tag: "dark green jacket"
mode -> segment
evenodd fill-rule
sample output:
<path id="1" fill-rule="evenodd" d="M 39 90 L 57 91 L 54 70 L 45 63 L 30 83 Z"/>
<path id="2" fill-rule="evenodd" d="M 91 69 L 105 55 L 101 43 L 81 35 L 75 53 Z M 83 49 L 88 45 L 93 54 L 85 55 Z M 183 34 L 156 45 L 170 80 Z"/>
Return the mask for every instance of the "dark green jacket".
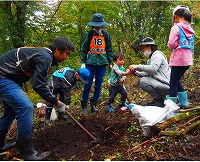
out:
<path id="1" fill-rule="evenodd" d="M 111 39 L 109 33 L 106 31 L 101 32 L 104 34 L 106 34 L 106 36 L 104 36 L 106 44 L 106 54 L 93 54 L 89 53 L 90 49 L 89 50 L 90 45 L 91 37 L 89 34 L 91 31 L 87 31 L 89 32 L 86 32 L 83 39 L 81 48 L 81 52 L 80 56 L 81 58 L 81 62 L 90 65 L 95 65 L 99 66 L 102 65 L 111 65 L 112 63 L 113 54 L 112 49 Z M 93 29 L 92 32 L 93 30 L 95 35 L 96 34 L 95 32 Z"/>

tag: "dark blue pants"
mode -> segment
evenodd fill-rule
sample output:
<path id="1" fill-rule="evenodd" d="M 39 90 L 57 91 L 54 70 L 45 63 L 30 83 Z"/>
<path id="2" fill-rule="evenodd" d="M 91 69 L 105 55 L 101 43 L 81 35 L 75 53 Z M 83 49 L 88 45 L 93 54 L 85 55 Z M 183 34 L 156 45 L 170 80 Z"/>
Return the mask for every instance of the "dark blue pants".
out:
<path id="1" fill-rule="evenodd" d="M 82 96 L 82 100 L 87 101 L 89 97 L 89 93 L 92 86 L 93 80 L 95 76 L 95 83 L 94 87 L 95 91 L 93 96 L 93 100 L 97 100 L 99 99 L 102 87 L 103 80 L 106 70 L 106 65 L 102 66 L 88 65 L 86 65 L 86 67 L 89 71 L 90 72 L 90 76 L 88 82 L 88 84 L 86 84 L 85 83 L 83 92 Z"/>
<path id="2" fill-rule="evenodd" d="M 108 100 L 107 105 L 109 105 L 114 102 L 114 100 L 118 93 L 121 95 L 121 102 L 125 102 L 128 94 L 127 93 L 126 89 L 123 85 L 119 86 L 114 86 L 110 85 L 109 88 L 109 96 Z"/>
<path id="3" fill-rule="evenodd" d="M 17 121 L 18 140 L 22 140 L 26 138 L 31 138 L 32 136 L 33 119 L 34 107 L 31 101 L 27 96 L 20 86 L 15 82 L 9 79 L 1 79 L 0 77 L 0 98 L 2 102 L 4 108 L 3 115 L 0 119 L 0 135 L 3 140 L 4 140 L 13 121 L 15 118 Z"/>
<path id="4" fill-rule="evenodd" d="M 180 81 L 181 78 L 184 74 L 189 68 L 189 66 L 172 66 L 171 68 L 170 83 L 170 97 L 176 97 L 178 92 L 184 92 L 184 88 L 181 82 Z"/>

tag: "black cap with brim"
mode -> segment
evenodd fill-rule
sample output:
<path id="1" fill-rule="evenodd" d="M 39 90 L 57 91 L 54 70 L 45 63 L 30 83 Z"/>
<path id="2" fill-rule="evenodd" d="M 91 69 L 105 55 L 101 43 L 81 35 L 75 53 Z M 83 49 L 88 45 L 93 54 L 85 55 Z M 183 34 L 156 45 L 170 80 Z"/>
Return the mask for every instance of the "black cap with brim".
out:
<path id="1" fill-rule="evenodd" d="M 153 38 L 147 37 L 143 39 L 142 39 L 140 43 L 140 46 L 145 45 L 153 45 L 158 46 L 154 43 L 156 42 L 152 39 Z"/>

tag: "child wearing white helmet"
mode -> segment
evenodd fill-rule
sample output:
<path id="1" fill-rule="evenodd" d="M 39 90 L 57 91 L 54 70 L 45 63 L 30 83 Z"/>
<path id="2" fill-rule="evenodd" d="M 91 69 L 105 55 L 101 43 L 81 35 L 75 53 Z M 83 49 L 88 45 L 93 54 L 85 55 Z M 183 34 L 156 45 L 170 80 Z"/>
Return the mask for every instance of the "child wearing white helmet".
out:
<path id="1" fill-rule="evenodd" d="M 177 100 L 177 94 L 178 96 L 179 102 L 179 106 L 182 107 L 188 107 L 188 99 L 187 92 L 180 81 L 181 78 L 193 63 L 194 40 L 194 31 L 190 25 L 191 19 L 192 14 L 191 13 L 189 7 L 184 5 L 178 5 L 173 11 L 173 18 L 172 20 L 173 26 L 171 29 L 168 42 L 168 48 L 170 48 L 171 52 L 169 64 L 171 66 L 170 85 L 170 95 L 165 97 L 168 99 L 172 99 L 175 103 Z"/>

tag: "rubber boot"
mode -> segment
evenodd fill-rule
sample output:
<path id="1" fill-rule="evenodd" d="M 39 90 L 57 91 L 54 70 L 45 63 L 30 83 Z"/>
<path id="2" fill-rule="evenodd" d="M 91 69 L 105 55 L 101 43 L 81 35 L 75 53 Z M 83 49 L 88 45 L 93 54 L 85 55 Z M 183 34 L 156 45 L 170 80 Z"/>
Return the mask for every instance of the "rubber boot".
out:
<path id="1" fill-rule="evenodd" d="M 169 99 L 173 101 L 175 103 L 177 103 L 177 97 L 170 97 L 168 94 L 166 97 L 166 100 Z"/>
<path id="2" fill-rule="evenodd" d="M 45 125 L 49 125 L 50 123 L 50 119 L 53 108 L 51 107 L 46 107 L 45 116 Z"/>
<path id="3" fill-rule="evenodd" d="M 166 97 L 166 100 L 169 99 L 173 101 L 175 103 L 177 103 L 177 98 L 179 97 L 170 97 L 168 94 Z M 172 117 L 177 116 L 179 113 L 176 111 L 174 112 Z"/>
<path id="4" fill-rule="evenodd" d="M 65 114 L 65 112 L 58 112 L 58 119 L 61 120 L 67 120 L 68 118 Z"/>
<path id="5" fill-rule="evenodd" d="M 90 99 L 91 113 L 98 112 L 98 109 L 96 108 L 97 100 Z"/>
<path id="6" fill-rule="evenodd" d="M 5 141 L 5 136 L 1 136 L 0 134 L 0 152 L 4 152 L 4 151 L 9 149 L 15 146 L 16 144 L 16 142 L 8 143 L 3 142 Z"/>
<path id="7" fill-rule="evenodd" d="M 87 101 L 82 100 L 81 103 L 82 110 L 82 114 L 85 115 L 87 114 Z"/>
<path id="8" fill-rule="evenodd" d="M 21 140 L 20 139 L 17 143 L 17 146 L 20 152 L 20 156 L 23 160 L 32 161 L 39 161 L 43 160 L 50 155 L 50 152 L 48 151 L 44 152 L 40 154 L 39 155 L 33 146 L 31 139 L 27 139 L 29 138 Z"/>
<path id="9" fill-rule="evenodd" d="M 178 97 L 179 101 L 178 106 L 182 108 L 188 108 L 189 107 L 188 100 L 188 91 L 183 91 L 185 92 L 178 92 Z"/>

